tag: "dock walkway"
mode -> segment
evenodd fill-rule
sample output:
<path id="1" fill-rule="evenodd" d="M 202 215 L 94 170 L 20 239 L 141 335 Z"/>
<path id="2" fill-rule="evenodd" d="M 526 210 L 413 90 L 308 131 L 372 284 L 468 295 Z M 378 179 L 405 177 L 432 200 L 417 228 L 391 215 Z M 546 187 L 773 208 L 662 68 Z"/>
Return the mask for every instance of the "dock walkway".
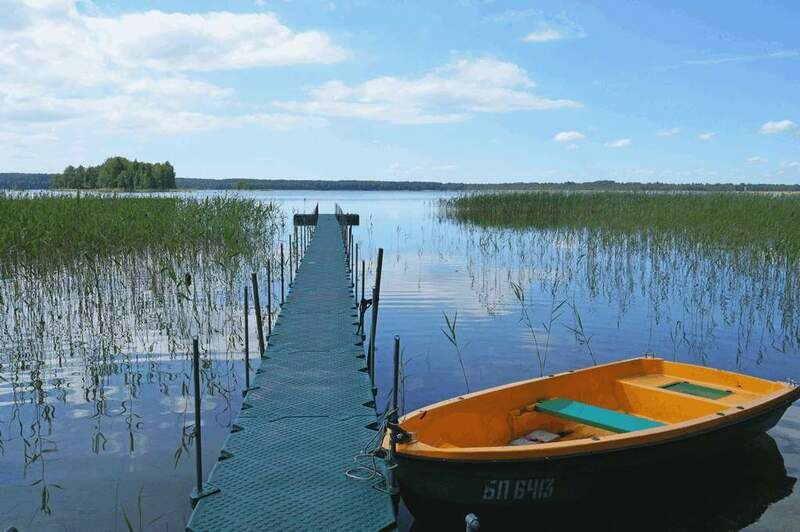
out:
<path id="1" fill-rule="evenodd" d="M 253 385 L 258 388 L 248 393 L 232 432 L 226 440 L 220 461 L 215 464 L 208 482 L 221 491 L 199 501 L 186 528 L 193 531 L 252 530 L 381 530 L 394 528 L 395 516 L 390 496 L 373 488 L 374 481 L 357 481 L 347 477 L 344 472 L 354 466 L 353 458 L 377 433 L 366 426 L 376 421 L 368 375 L 364 370 L 363 348 L 357 347 L 356 320 L 346 258 L 338 222 L 334 215 L 319 215 L 317 227 L 270 338 L 267 351 Z"/>

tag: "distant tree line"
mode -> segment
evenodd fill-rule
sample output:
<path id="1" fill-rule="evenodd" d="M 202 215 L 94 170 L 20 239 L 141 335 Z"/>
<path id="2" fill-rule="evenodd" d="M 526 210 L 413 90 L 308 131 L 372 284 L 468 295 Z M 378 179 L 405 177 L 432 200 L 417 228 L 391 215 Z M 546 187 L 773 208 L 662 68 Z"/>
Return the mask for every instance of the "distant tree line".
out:
<path id="1" fill-rule="evenodd" d="M 419 181 L 337 180 L 261 179 L 214 179 L 176 178 L 172 165 L 167 162 L 154 164 L 128 160 L 121 157 L 113 157 L 96 167 L 67 167 L 63 173 L 55 175 L 47 174 L 0 173 L 0 189 L 13 189 L 24 190 L 54 188 L 101 188 L 135 190 L 153 189 L 240 190 L 318 190 L 401 191 L 534 191 L 538 190 L 591 191 L 676 191 L 716 192 L 735 191 L 766 192 L 800 192 L 800 185 L 792 184 L 716 183 L 691 183 L 681 184 L 654 182 L 619 182 L 607 180 L 587 182 L 516 182 L 475 184 L 471 183 Z"/>
<path id="2" fill-rule="evenodd" d="M 800 193 L 800 185 L 779 184 L 725 183 L 695 183 L 681 184 L 654 182 L 619 182 L 608 180 L 585 182 L 534 182 L 472 183 L 420 181 L 337 180 L 261 179 L 217 179 L 177 178 L 177 187 L 183 189 L 218 190 L 329 190 L 391 191 L 498 191 L 509 190 L 529 191 L 542 190 L 587 191 L 703 191 L 712 192 L 735 191 L 770 192 L 792 191 Z"/>
<path id="3" fill-rule="evenodd" d="M 148 163 L 135 160 L 131 161 L 123 157 L 111 157 L 99 166 L 67 166 L 62 174 L 53 174 L 51 188 L 84 189 L 119 189 L 131 191 L 136 190 L 163 190 L 176 188 L 176 180 L 174 168 L 169 162 L 159 163 Z"/>

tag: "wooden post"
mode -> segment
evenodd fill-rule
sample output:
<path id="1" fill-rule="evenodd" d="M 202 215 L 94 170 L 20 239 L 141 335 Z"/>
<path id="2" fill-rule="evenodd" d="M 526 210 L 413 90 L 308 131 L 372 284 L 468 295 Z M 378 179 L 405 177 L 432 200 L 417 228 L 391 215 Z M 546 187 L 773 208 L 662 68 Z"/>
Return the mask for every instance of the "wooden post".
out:
<path id="1" fill-rule="evenodd" d="M 285 301 L 285 286 L 284 288 L 285 283 L 284 278 L 285 280 L 284 273 L 284 249 L 282 241 L 280 247 L 280 259 L 281 281 L 281 305 L 283 305 Z"/>
<path id="2" fill-rule="evenodd" d="M 199 369 L 200 361 L 198 339 L 194 337 L 193 342 L 193 366 L 194 400 L 194 433 L 196 457 L 196 487 L 198 495 L 203 492 L 202 450 L 201 419 L 201 397 L 200 376 Z"/>
<path id="3" fill-rule="evenodd" d="M 293 277 L 293 265 L 292 254 L 293 256 L 292 236 L 290 235 L 288 236 L 289 258 L 289 286 L 292 287 Z"/>
<path id="4" fill-rule="evenodd" d="M 202 455 L 202 436 L 201 413 L 200 359 L 199 346 L 197 338 L 193 338 L 193 373 L 194 395 L 194 431 L 196 462 L 196 486 L 192 491 L 190 498 L 193 509 L 199 500 L 220 491 L 220 489 L 208 484 L 204 485 L 203 478 Z"/>
<path id="5" fill-rule="evenodd" d="M 352 284 L 354 288 L 354 299 L 358 305 L 358 260 L 359 246 L 357 243 L 355 246 L 355 256 L 354 265 L 355 263 L 354 272 L 354 281 Z"/>
<path id="6" fill-rule="evenodd" d="M 242 395 L 246 394 L 250 387 L 250 371 L 249 348 L 249 307 L 248 288 L 246 285 L 244 288 L 244 343 L 245 365 L 245 389 Z"/>
<path id="7" fill-rule="evenodd" d="M 375 285 L 373 294 L 372 309 L 372 315 L 370 337 L 368 352 L 368 365 L 371 381 L 374 389 L 375 365 L 375 347 L 379 302 L 383 255 L 383 248 L 379 248 L 378 253 L 378 260 L 377 264 Z"/>
<path id="8" fill-rule="evenodd" d="M 268 338 L 272 333 L 272 286 L 271 263 L 272 257 L 270 256 L 267 263 L 267 303 L 268 325 Z"/>
<path id="9" fill-rule="evenodd" d="M 299 241 L 298 238 L 298 230 L 297 226 L 293 226 L 294 237 L 295 247 L 296 248 Z M 295 263 L 299 263 L 299 260 L 296 253 L 295 259 Z"/>
<path id="10" fill-rule="evenodd" d="M 257 274 L 254 271 L 251 275 L 253 290 L 254 306 L 256 314 L 256 319 L 258 332 L 258 336 L 260 356 L 264 356 L 265 350 L 263 328 L 263 321 L 261 312 L 259 291 L 258 286 Z"/>
<path id="11" fill-rule="evenodd" d="M 398 420 L 398 396 L 399 382 L 400 360 L 400 339 L 399 335 L 395 335 L 394 340 L 393 376 L 392 401 L 392 409 L 388 421 L 392 423 L 396 424 Z M 393 457 L 396 453 L 396 438 L 393 430 L 392 432 L 391 439 L 391 453 Z"/>

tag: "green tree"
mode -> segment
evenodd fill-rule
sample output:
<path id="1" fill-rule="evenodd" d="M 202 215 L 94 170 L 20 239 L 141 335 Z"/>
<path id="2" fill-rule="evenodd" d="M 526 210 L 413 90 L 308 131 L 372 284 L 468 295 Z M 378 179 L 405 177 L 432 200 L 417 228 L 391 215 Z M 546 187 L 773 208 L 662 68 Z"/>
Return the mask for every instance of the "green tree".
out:
<path id="1" fill-rule="evenodd" d="M 173 167 L 169 162 L 159 163 L 149 163 L 137 160 L 131 161 L 123 157 L 115 156 L 106 159 L 101 165 L 93 167 L 80 166 L 76 168 L 71 165 L 65 168 L 64 173 L 53 176 L 52 183 L 52 188 L 70 188 L 89 189 L 104 188 L 129 190 L 170 189 L 175 188 L 175 172 Z"/>

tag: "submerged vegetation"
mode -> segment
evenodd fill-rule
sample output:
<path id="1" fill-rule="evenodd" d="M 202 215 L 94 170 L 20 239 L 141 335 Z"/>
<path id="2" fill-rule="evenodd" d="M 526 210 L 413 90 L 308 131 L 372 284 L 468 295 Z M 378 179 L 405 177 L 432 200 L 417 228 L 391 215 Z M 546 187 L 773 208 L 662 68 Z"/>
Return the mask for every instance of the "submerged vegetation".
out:
<path id="1" fill-rule="evenodd" d="M 800 195 L 789 194 L 717 193 L 632 193 L 602 192 L 580 193 L 526 192 L 464 195 L 444 201 L 445 212 L 458 220 L 485 227 L 520 229 L 585 229 L 602 231 L 604 236 L 615 233 L 628 234 L 642 234 L 656 241 L 666 238 L 687 238 L 694 243 L 714 246 L 736 251 L 745 250 L 780 257 L 800 257 Z"/>

